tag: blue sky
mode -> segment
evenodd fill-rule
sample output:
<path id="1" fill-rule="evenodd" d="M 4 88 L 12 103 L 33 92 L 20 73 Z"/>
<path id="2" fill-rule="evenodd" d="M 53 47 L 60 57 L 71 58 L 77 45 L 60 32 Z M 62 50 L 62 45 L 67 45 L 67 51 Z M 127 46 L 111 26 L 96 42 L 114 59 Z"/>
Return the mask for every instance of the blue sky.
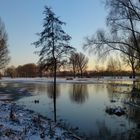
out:
<path id="1" fill-rule="evenodd" d="M 84 41 L 84 37 L 88 36 L 86 35 L 91 35 L 96 32 L 97 28 L 103 28 L 105 25 L 105 18 L 106 14 L 103 3 L 99 0 L 0 0 L 0 16 L 3 21 L 4 21 L 8 35 L 9 39 L 9 48 L 11 59 L 10 65 L 22 65 L 26 63 L 33 63 L 31 62 L 37 63 L 38 59 L 38 56 L 34 54 L 35 48 L 31 43 L 32 43 L 38 39 L 35 33 L 40 32 L 42 29 L 43 18 L 44 18 L 43 14 L 44 6 L 47 5 L 51 7 L 56 14 L 62 21 L 66 22 L 66 27 L 65 25 L 64 29 L 68 34 L 72 36 L 72 39 L 71 44 L 75 47 L 76 47 L 78 51 L 82 51 L 83 52 L 82 48 L 82 44 Z M 90 60 L 90 64 L 91 62 L 95 60 Z"/>

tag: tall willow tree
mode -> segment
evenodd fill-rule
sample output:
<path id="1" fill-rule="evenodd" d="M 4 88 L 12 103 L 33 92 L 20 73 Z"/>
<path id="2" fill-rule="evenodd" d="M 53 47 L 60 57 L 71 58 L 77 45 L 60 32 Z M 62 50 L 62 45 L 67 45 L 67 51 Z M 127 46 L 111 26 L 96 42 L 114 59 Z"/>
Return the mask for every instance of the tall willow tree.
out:
<path id="1" fill-rule="evenodd" d="M 87 37 L 85 42 L 84 45 L 84 49 L 89 49 L 87 50 L 92 51 L 95 53 L 100 57 L 98 58 L 104 58 L 110 54 L 112 55 L 115 52 L 119 53 L 124 57 L 123 61 L 130 65 L 132 70 L 132 74 L 135 79 L 135 71 L 138 66 L 139 66 L 140 58 L 140 27 L 139 29 L 140 21 L 140 0 L 104 0 L 106 8 L 107 8 L 108 16 L 107 14 L 106 20 L 107 30 L 98 29 L 96 33 L 91 37 Z"/>
<path id="2" fill-rule="evenodd" d="M 53 71 L 54 81 L 54 103 L 55 105 L 56 91 L 56 81 L 57 63 L 58 62 L 64 61 L 65 58 L 66 60 L 67 55 L 68 55 L 75 49 L 69 45 L 69 42 L 71 38 L 62 28 L 63 24 L 64 25 L 66 24 L 60 20 L 59 19 L 51 9 L 46 6 L 43 14 L 44 14 L 45 18 L 44 17 L 43 31 L 40 33 L 38 33 L 39 37 L 38 41 L 37 41 L 33 43 L 37 48 L 40 47 L 41 47 L 40 51 L 38 51 L 39 57 L 39 63 L 44 66 L 45 69 L 50 63 L 51 63 Z M 56 117 L 54 119 L 56 122 Z"/>
<path id="3" fill-rule="evenodd" d="M 108 54 L 111 54 L 115 51 L 120 52 L 129 57 L 132 57 L 136 59 L 140 60 L 140 45 L 139 41 L 140 35 L 140 27 L 139 29 L 140 21 L 140 1 L 138 0 L 104 0 L 108 13 L 106 20 L 107 29 L 109 29 L 107 31 L 100 29 L 91 37 L 87 37 L 84 46 L 84 48 L 89 50 L 91 51 L 92 50 L 96 53 L 97 53 L 100 58 L 104 58 L 101 56 L 108 56 Z M 132 53 L 128 50 L 134 50 L 132 51 L 137 53 Z M 131 43 L 131 40 L 133 40 L 133 43 Z"/>
<path id="4" fill-rule="evenodd" d="M 3 23 L 1 19 L 0 20 L 0 69 L 4 68 L 8 63 L 9 62 L 9 58 L 8 54 L 9 54 L 8 48 L 8 44 L 7 41 L 8 43 L 7 33 L 5 29 L 4 23 Z"/>

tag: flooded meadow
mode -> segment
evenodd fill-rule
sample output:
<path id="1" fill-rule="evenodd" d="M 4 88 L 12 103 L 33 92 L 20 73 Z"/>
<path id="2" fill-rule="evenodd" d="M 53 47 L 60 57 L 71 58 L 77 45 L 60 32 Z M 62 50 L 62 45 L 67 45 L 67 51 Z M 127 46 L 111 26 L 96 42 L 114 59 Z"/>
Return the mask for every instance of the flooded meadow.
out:
<path id="1" fill-rule="evenodd" d="M 56 86 L 56 98 L 54 101 L 53 90 L 53 83 L 44 83 L 46 82 L 39 83 L 5 82 L 1 82 L 1 91 L 6 88 L 5 96 L 10 96 L 10 99 L 16 101 L 17 104 L 26 106 L 25 108 L 32 110 L 41 114 L 42 115 L 52 119 L 56 118 L 56 121 L 61 122 L 65 122 L 69 127 L 77 128 L 79 133 L 86 135 L 90 139 L 114 139 L 112 138 L 119 139 L 138 139 L 140 132 L 140 118 L 139 97 L 132 98 L 132 92 L 134 88 L 132 81 L 125 81 L 109 82 L 104 83 L 96 83 L 92 84 L 88 83 L 58 83 Z M 114 114 L 110 114 L 106 112 L 106 107 L 117 108 L 119 107 L 124 109 L 125 114 L 119 116 Z M 128 104 L 130 100 L 138 104 Z"/>

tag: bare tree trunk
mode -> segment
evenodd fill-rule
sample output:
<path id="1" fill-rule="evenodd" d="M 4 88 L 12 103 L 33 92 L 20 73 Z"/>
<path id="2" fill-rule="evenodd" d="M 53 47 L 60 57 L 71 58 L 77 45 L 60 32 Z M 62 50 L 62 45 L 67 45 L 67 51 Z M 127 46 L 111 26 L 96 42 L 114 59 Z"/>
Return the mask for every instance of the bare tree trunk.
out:
<path id="1" fill-rule="evenodd" d="M 74 68 L 73 70 L 73 74 L 74 78 L 76 77 L 76 73 Z"/>
<path id="2" fill-rule="evenodd" d="M 53 98 L 54 104 L 54 120 L 56 123 L 56 74 L 57 66 L 56 62 L 57 64 L 55 57 L 54 60 L 54 93 L 52 94 L 54 94 Z"/>
<path id="3" fill-rule="evenodd" d="M 134 66 L 132 66 L 132 78 L 135 78 L 136 74 Z"/>
<path id="4" fill-rule="evenodd" d="M 80 69 L 80 76 L 82 79 L 83 76 L 83 72 L 81 67 Z"/>
<path id="5" fill-rule="evenodd" d="M 54 34 L 52 34 L 52 35 L 53 48 L 52 52 L 53 58 L 53 63 L 54 67 L 53 65 L 53 70 L 54 84 L 53 82 L 54 88 L 53 93 L 54 91 L 53 96 L 54 110 L 54 120 L 56 123 L 56 76 L 57 62 L 55 56 L 55 45 L 54 38 Z M 52 22 L 52 33 L 54 32 L 54 27 Z"/>
<path id="6" fill-rule="evenodd" d="M 75 66 L 74 62 L 73 64 L 73 73 L 74 79 L 76 77 Z"/>

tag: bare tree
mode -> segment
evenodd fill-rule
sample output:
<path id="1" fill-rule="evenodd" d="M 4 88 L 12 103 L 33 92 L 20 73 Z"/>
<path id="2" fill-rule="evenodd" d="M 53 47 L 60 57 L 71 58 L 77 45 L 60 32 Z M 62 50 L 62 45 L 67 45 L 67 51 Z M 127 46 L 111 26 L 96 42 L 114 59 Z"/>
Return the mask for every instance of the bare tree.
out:
<path id="1" fill-rule="evenodd" d="M 6 68 L 5 73 L 6 76 L 13 78 L 15 78 L 17 74 L 16 72 L 16 68 L 13 66 Z"/>
<path id="2" fill-rule="evenodd" d="M 116 59 L 115 60 L 112 56 L 108 61 L 107 66 L 107 71 L 111 72 L 115 72 L 120 70 L 120 64 L 119 66 L 120 62 Z"/>
<path id="3" fill-rule="evenodd" d="M 26 78 L 27 77 L 36 77 L 37 75 L 38 70 L 36 65 L 33 63 L 29 63 L 24 65 L 23 64 L 22 68 L 24 72 Z"/>
<path id="4" fill-rule="evenodd" d="M 87 68 L 88 60 L 88 58 L 82 53 L 78 53 L 77 56 L 78 54 L 77 62 L 78 70 L 80 73 L 81 78 L 83 76 L 83 72 L 85 72 Z"/>
<path id="5" fill-rule="evenodd" d="M 121 69 L 121 63 L 119 59 L 120 58 L 115 57 L 117 58 L 111 57 L 109 58 L 111 59 L 108 59 L 106 71 L 108 72 L 113 76 L 117 74 L 117 73 L 121 71 L 122 67 Z"/>
<path id="6" fill-rule="evenodd" d="M 9 54 L 7 41 L 8 41 L 7 35 L 4 24 L 0 18 L 0 69 L 4 68 L 8 63 L 10 59 L 8 55 Z"/>
<path id="7" fill-rule="evenodd" d="M 121 52 L 121 57 L 124 63 L 125 64 L 131 68 L 132 70 L 132 77 L 135 78 L 136 72 L 136 70 L 138 70 L 140 66 L 139 61 L 140 63 L 140 60 L 134 57 L 135 56 L 139 55 L 138 54 L 137 51 L 132 48 L 127 48 L 127 50 L 126 50 L 128 54 L 131 54 L 129 55 L 122 53 Z M 134 41 L 133 38 L 129 38 L 129 40 L 130 44 L 134 45 Z"/>
<path id="8" fill-rule="evenodd" d="M 121 54 L 122 60 L 125 65 L 130 67 L 132 71 L 132 77 L 135 78 L 137 68 L 139 67 L 139 60 L 134 57 L 129 55 Z M 135 50 L 128 49 L 129 52 L 131 50 L 131 53 Z"/>
<path id="9" fill-rule="evenodd" d="M 76 53 L 72 53 L 70 57 L 70 58 L 69 62 L 72 67 L 72 72 L 73 70 L 74 79 L 76 77 L 77 69 L 77 64 L 78 54 Z"/>
<path id="10" fill-rule="evenodd" d="M 109 30 L 109 32 L 107 32 L 103 30 L 98 30 L 96 34 L 90 38 L 87 37 L 86 39 L 86 43 L 84 44 L 84 48 L 87 49 L 92 50 L 99 55 L 99 57 L 103 56 L 107 56 L 110 52 L 118 51 L 127 55 L 135 57 L 136 59 L 140 59 L 140 45 L 138 41 L 138 39 L 140 35 L 140 30 L 139 26 L 140 22 L 140 5 L 139 0 L 105 0 L 106 2 L 106 6 L 108 9 L 109 13 L 107 17 L 107 26 Z M 137 53 L 132 54 L 127 51 L 130 48 L 137 52 Z M 130 36 L 133 40 L 133 44 L 132 45 L 129 41 Z"/>
<path id="11" fill-rule="evenodd" d="M 29 63 L 24 65 L 19 65 L 16 69 L 17 76 L 20 77 L 36 77 L 38 75 L 39 71 L 38 65 L 37 67 L 34 63 Z"/>
<path id="12" fill-rule="evenodd" d="M 72 65 L 73 73 L 74 73 L 74 77 L 77 75 L 75 74 L 80 74 L 81 78 L 83 76 L 83 72 L 85 72 L 87 68 L 88 60 L 88 58 L 82 53 L 72 53 L 70 59 L 70 64 Z"/>
<path id="13" fill-rule="evenodd" d="M 16 68 L 15 69 L 17 78 L 18 77 L 34 77 L 38 76 L 39 72 L 39 68 L 36 64 L 32 63 L 27 63 L 29 64 L 20 65 Z M 10 67 L 10 70 L 12 68 L 14 67 Z M 7 68 L 8 69 L 9 71 L 9 68 Z"/>

